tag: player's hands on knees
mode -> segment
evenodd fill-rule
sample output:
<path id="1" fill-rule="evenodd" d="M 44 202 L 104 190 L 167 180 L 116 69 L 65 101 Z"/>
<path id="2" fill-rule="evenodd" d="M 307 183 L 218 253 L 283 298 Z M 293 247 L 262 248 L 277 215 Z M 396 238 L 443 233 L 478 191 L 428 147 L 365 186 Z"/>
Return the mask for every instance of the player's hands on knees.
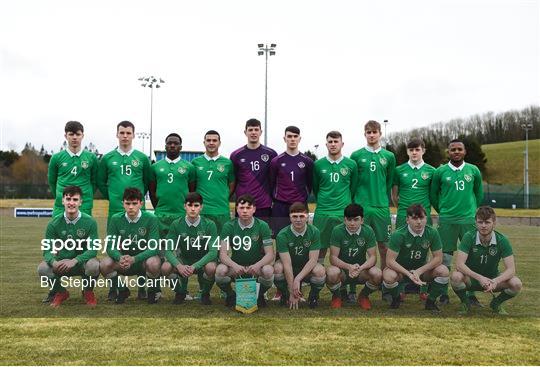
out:
<path id="1" fill-rule="evenodd" d="M 131 266 L 135 261 L 133 257 L 129 255 L 123 255 L 120 259 L 119 264 L 121 268 L 121 269 L 125 270 L 130 268 Z"/>
<path id="2" fill-rule="evenodd" d="M 361 269 L 359 264 L 351 264 L 349 267 L 349 277 L 352 278 L 356 278 L 360 273 Z"/>
<path id="3" fill-rule="evenodd" d="M 291 295 L 293 295 L 297 298 L 299 299 L 302 295 L 301 290 L 301 281 L 298 279 L 294 279 L 293 284 Z"/>
<path id="4" fill-rule="evenodd" d="M 188 266 L 182 264 L 178 264 L 176 267 L 177 270 L 179 274 L 183 277 L 188 277 L 191 275 L 188 270 Z"/>
<path id="5" fill-rule="evenodd" d="M 70 271 L 77 263 L 77 260 L 75 259 L 66 259 L 56 262 L 57 270 L 60 273 L 66 273 Z"/>
<path id="6" fill-rule="evenodd" d="M 497 287 L 498 283 L 494 280 L 488 279 L 489 283 L 488 282 L 487 287 L 483 286 L 485 290 L 483 291 L 488 292 L 494 292 Z"/>
<path id="7" fill-rule="evenodd" d="M 298 308 L 299 300 L 300 298 L 295 296 L 292 292 L 289 297 L 289 308 L 292 309 L 297 310 Z"/>

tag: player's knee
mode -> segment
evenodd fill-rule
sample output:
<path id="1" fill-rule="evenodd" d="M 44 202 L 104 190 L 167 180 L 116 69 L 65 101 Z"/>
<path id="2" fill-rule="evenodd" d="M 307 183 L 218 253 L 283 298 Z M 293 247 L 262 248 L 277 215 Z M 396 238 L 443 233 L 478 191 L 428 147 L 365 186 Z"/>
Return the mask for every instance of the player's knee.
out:
<path id="1" fill-rule="evenodd" d="M 146 272 L 155 276 L 157 274 L 158 276 L 160 272 L 161 262 L 161 261 L 158 256 L 153 256 L 149 258 L 148 258 L 145 263 L 145 268 Z"/>
<path id="2" fill-rule="evenodd" d="M 389 268 L 386 268 L 383 272 L 383 281 L 386 283 L 393 283 L 397 281 L 398 277 L 397 273 L 393 270 Z"/>
<path id="3" fill-rule="evenodd" d="M 88 260 L 85 265 L 84 267 L 85 271 L 85 275 L 93 277 L 98 277 L 100 272 L 100 261 L 95 258 L 91 258 L 93 259 Z"/>
<path id="4" fill-rule="evenodd" d="M 515 276 L 511 278 L 509 282 L 510 288 L 512 291 L 517 292 L 521 291 L 522 287 L 522 281 L 517 277 Z"/>
<path id="5" fill-rule="evenodd" d="M 274 273 L 274 269 L 272 265 L 264 265 L 261 270 L 261 274 L 263 278 L 270 278 L 272 277 Z"/>
<path id="6" fill-rule="evenodd" d="M 281 262 L 279 261 L 277 261 L 274 265 L 274 274 L 282 274 L 283 272 L 283 266 Z"/>
<path id="7" fill-rule="evenodd" d="M 225 277 L 227 274 L 229 270 L 228 266 L 224 264 L 219 264 L 216 269 L 215 275 L 217 276 L 215 277 Z"/>
<path id="8" fill-rule="evenodd" d="M 110 257 L 106 257 L 100 261 L 100 271 L 103 276 L 104 276 L 112 272 L 113 270 L 114 265 L 114 261 Z"/>
<path id="9" fill-rule="evenodd" d="M 161 266 L 161 273 L 163 276 L 167 276 L 171 274 L 173 269 L 172 265 L 169 262 L 165 261 Z"/>
<path id="10" fill-rule="evenodd" d="M 339 277 L 341 273 L 341 270 L 335 266 L 329 266 L 326 271 L 327 277 L 327 281 L 330 283 L 336 283 L 339 281 Z"/>
<path id="11" fill-rule="evenodd" d="M 443 265 L 438 265 L 433 271 L 433 275 L 436 277 L 448 277 L 449 275 L 449 271 L 447 267 Z"/>
<path id="12" fill-rule="evenodd" d="M 210 277 L 214 277 L 216 272 L 216 263 L 214 262 L 210 262 L 204 266 L 204 271 L 206 275 Z"/>
<path id="13" fill-rule="evenodd" d="M 464 275 L 460 272 L 456 270 L 451 273 L 450 278 L 451 283 L 454 284 L 460 283 L 464 281 Z"/>
<path id="14" fill-rule="evenodd" d="M 44 261 L 43 261 L 38 265 L 37 270 L 38 274 L 40 277 L 43 276 L 48 277 L 50 278 L 54 276 L 53 270 L 51 266 Z"/>
<path id="15" fill-rule="evenodd" d="M 312 275 L 319 278 L 327 276 L 326 275 L 326 272 L 324 266 L 320 265 L 322 264 L 317 264 L 313 269 L 311 273 L 314 274 Z"/>
<path id="16" fill-rule="evenodd" d="M 368 274 L 372 282 L 380 283 L 382 280 L 382 272 L 378 267 L 374 266 L 368 270 Z"/>

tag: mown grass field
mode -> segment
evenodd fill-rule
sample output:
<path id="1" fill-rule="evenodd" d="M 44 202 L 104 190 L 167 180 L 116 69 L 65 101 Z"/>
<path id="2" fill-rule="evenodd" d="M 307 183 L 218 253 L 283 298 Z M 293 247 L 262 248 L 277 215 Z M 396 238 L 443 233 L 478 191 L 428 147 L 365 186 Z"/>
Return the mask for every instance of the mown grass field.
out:
<path id="1" fill-rule="evenodd" d="M 512 142 L 495 144 L 488 144 L 482 145 L 482 149 L 486 155 L 487 160 L 488 180 L 491 184 L 523 184 L 524 161 L 525 141 Z M 529 179 L 530 185 L 540 185 L 540 139 L 535 140 L 529 140 Z"/>
<path id="2" fill-rule="evenodd" d="M 524 291 L 506 305 L 511 317 L 494 316 L 488 309 L 475 309 L 473 316 L 457 317 L 458 300 L 450 290 L 451 302 L 438 317 L 425 312 L 417 297 L 410 295 L 399 310 L 389 310 L 377 293 L 372 296 L 374 309 L 368 313 L 350 304 L 339 310 L 329 310 L 330 293 L 325 289 L 321 294 L 321 306 L 315 311 L 304 306 L 296 312 L 274 305 L 250 315 L 239 314 L 224 307 L 215 287 L 213 291 L 213 306 L 202 307 L 195 300 L 179 306 L 171 305 L 172 291 L 165 290 L 165 300 L 154 306 L 131 298 L 124 306 L 105 302 L 106 289 L 97 289 L 98 307 L 88 310 L 83 304 L 78 290 L 71 289 L 72 296 L 58 311 L 40 303 L 46 291 L 39 287 L 36 268 L 41 258 L 39 246 L 47 220 L 0 217 L 0 307 L 1 323 L 0 364 L 19 365 L 79 365 L 83 364 L 146 365 L 184 364 L 237 365 L 247 364 L 288 365 L 363 365 L 368 364 L 383 365 L 454 364 L 493 365 L 540 364 L 540 307 L 538 301 L 540 294 L 540 257 L 537 248 L 540 231 L 538 227 L 512 226 L 498 228 L 510 236 L 517 259 L 518 275 L 523 279 Z M 190 280 L 190 293 L 197 293 L 196 281 Z M 485 303 L 489 302 L 490 295 L 480 294 L 480 299 Z M 104 231 L 105 220 L 99 218 L 100 232 Z"/>

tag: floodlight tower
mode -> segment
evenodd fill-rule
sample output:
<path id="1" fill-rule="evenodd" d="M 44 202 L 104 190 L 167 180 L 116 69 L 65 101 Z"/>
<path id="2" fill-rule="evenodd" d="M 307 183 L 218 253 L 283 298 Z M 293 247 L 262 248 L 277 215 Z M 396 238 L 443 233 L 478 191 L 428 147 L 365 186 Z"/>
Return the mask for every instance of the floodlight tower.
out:
<path id="1" fill-rule="evenodd" d="M 533 129 L 533 124 L 530 122 L 524 122 L 520 125 L 525 131 L 525 151 L 524 174 L 524 205 L 525 209 L 529 209 L 529 187 L 528 160 L 529 156 L 528 147 L 528 131 Z"/>
<path id="2" fill-rule="evenodd" d="M 267 111 L 267 89 L 268 82 L 267 84 L 268 78 L 268 57 L 276 55 L 275 49 L 278 44 L 272 43 L 268 46 L 267 44 L 258 43 L 258 56 L 265 55 L 265 103 L 264 136 L 264 145 L 267 145 L 268 128 Z"/>
<path id="3" fill-rule="evenodd" d="M 150 143 L 150 153 L 149 157 L 152 161 L 152 150 L 153 128 L 153 92 L 154 88 L 160 88 L 162 84 L 166 82 L 158 77 L 150 76 L 148 77 L 141 77 L 137 80 L 144 82 L 140 85 L 143 87 L 147 87 L 151 89 L 150 110 L 150 131 L 149 135 Z"/>

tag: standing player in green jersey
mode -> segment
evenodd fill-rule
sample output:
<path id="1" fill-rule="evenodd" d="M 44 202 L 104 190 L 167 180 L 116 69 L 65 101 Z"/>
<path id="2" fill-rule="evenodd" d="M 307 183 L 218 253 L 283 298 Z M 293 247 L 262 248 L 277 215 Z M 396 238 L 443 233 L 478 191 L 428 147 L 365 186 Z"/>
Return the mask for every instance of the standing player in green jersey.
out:
<path id="1" fill-rule="evenodd" d="M 450 161 L 445 165 L 439 166 L 433 176 L 430 197 L 431 204 L 439 214 L 439 224 L 438 229 L 443 246 L 443 264 L 450 268 L 454 251 L 457 249 L 457 242 L 462 239 L 465 233 L 475 229 L 475 214 L 477 207 L 481 205 L 483 198 L 482 176 L 480 171 L 475 165 L 464 162 L 466 152 L 465 145 L 461 140 L 455 139 L 449 143 L 448 150 Z M 482 306 L 472 292 L 469 294 L 471 305 Z M 443 294 L 440 300 L 441 304 L 449 303 L 448 294 Z"/>
<path id="2" fill-rule="evenodd" d="M 48 223 L 44 239 L 50 245 L 43 249 L 43 260 L 38 267 L 38 273 L 41 279 L 47 279 L 47 284 L 52 285 L 48 298 L 43 303 L 50 302 L 52 307 L 59 307 L 69 296 L 69 292 L 61 285 L 61 276 L 80 276 L 90 283 L 83 291 L 83 297 L 87 305 L 94 307 L 97 303 L 91 282 L 99 276 L 99 262 L 96 258 L 97 252 L 87 240 L 92 241 L 98 239 L 97 222 L 89 215 L 80 211 L 82 204 L 82 190 L 77 186 L 67 186 L 63 189 L 62 202 L 64 206 L 64 213 L 55 217 Z M 51 245 L 54 240 L 62 240 L 62 248 L 56 252 L 52 250 Z M 72 241 L 79 241 L 85 250 L 73 249 Z"/>
<path id="3" fill-rule="evenodd" d="M 274 269 L 272 265 L 275 256 L 273 247 L 272 232 L 269 226 L 264 220 L 254 217 L 256 209 L 254 196 L 246 194 L 236 198 L 236 210 L 239 216 L 225 224 L 221 233 L 220 262 L 216 270 L 216 283 L 227 295 L 225 303 L 228 308 L 236 304 L 236 295 L 231 286 L 231 282 L 238 277 L 257 277 L 260 285 L 258 301 L 258 307 L 266 307 L 266 301 L 263 294 L 273 285 L 274 277 Z"/>
<path id="4" fill-rule="evenodd" d="M 409 280 L 420 286 L 430 282 L 430 290 L 425 305 L 425 310 L 440 311 L 435 302 L 437 298 L 448 288 L 449 276 L 448 268 L 442 264 L 442 247 L 438 232 L 432 227 L 427 225 L 426 211 L 422 205 L 414 204 L 407 209 L 407 226 L 399 229 L 392 234 L 387 253 L 387 267 L 383 272 L 383 286 L 392 296 L 391 308 L 399 308 L 400 303 L 399 286 L 400 282 Z M 427 261 L 428 251 L 431 251 L 431 260 Z"/>
<path id="5" fill-rule="evenodd" d="M 108 218 L 110 219 L 114 214 L 123 212 L 124 209 L 122 204 L 124 191 L 127 187 L 135 187 L 143 194 L 143 198 L 147 191 L 150 175 L 150 161 L 144 153 L 137 150 L 133 149 L 132 143 L 134 138 L 135 129 L 134 124 L 128 121 L 122 121 L 117 126 L 117 131 L 118 147 L 103 156 L 99 164 L 97 184 L 99 189 L 105 198 L 109 200 L 109 205 Z"/>
<path id="6" fill-rule="evenodd" d="M 165 145 L 166 155 L 165 159 L 157 162 L 151 166 L 149 190 L 151 201 L 155 209 L 154 213 L 158 218 L 160 222 L 160 235 L 162 238 L 166 237 L 169 227 L 174 220 L 185 216 L 184 201 L 188 192 L 194 191 L 195 185 L 195 169 L 192 164 L 180 157 L 180 153 L 182 148 L 182 138 L 177 133 L 170 133 L 165 140 Z"/>
<path id="7" fill-rule="evenodd" d="M 180 281 L 174 289 L 175 297 L 172 304 L 182 304 L 186 298 L 188 279 L 192 274 L 197 274 L 199 284 L 201 291 L 201 296 L 200 300 L 203 305 L 211 305 L 210 292 L 213 285 L 216 268 L 216 260 L 218 255 L 219 239 L 215 223 L 211 220 L 200 215 L 203 208 L 203 197 L 197 192 L 192 192 L 186 195 L 184 207 L 186 216 L 173 221 L 167 236 L 167 245 L 165 253 L 166 260 L 162 265 L 161 271 L 163 275 L 172 278 L 181 277 Z"/>
<path id="8" fill-rule="evenodd" d="M 319 251 L 321 247 L 319 230 L 314 226 L 308 223 L 308 207 L 303 203 L 297 202 L 289 206 L 291 225 L 282 229 L 276 237 L 276 244 L 280 259 L 274 264 L 274 277 L 276 287 L 283 293 L 280 302 L 283 306 L 288 302 L 290 309 L 298 309 L 298 305 L 302 295 L 301 288 L 302 282 L 310 282 L 311 288 L 308 299 L 309 307 L 314 308 L 318 306 L 319 293 L 324 286 L 326 273 L 324 266 L 318 263 Z"/>
<path id="9" fill-rule="evenodd" d="M 105 278 L 110 279 L 118 288 L 118 294 L 115 300 L 117 304 L 124 303 L 131 293 L 128 287 L 118 287 L 118 273 L 125 275 L 135 275 L 150 278 L 154 286 L 150 286 L 148 290 L 148 304 L 156 304 L 159 298 L 157 283 L 160 273 L 161 260 L 158 255 L 159 241 L 159 221 L 152 213 L 141 210 L 143 205 L 143 196 L 138 188 L 125 188 L 123 196 L 123 202 L 124 212 L 113 215 L 108 222 L 106 248 L 108 257 L 101 261 L 101 272 Z"/>
<path id="10" fill-rule="evenodd" d="M 502 306 L 502 303 L 516 296 L 522 288 L 522 282 L 515 274 L 515 263 L 512 248 L 508 239 L 502 234 L 494 230 L 496 222 L 496 216 L 494 210 L 488 206 L 481 206 L 476 213 L 476 230 L 467 232 L 460 243 L 456 257 L 456 269 L 451 276 L 452 288 L 462 302 L 462 313 L 467 314 L 470 310 L 470 301 L 466 294 L 467 290 L 490 292 L 500 292 L 500 294 L 492 299 L 490 306 L 495 313 L 506 315 L 507 313 Z M 500 274 L 498 265 L 502 258 L 505 270 Z"/>
<path id="11" fill-rule="evenodd" d="M 319 262 L 324 263 L 324 259 L 329 245 L 330 238 L 333 228 L 341 223 L 344 208 L 352 202 L 352 198 L 356 190 L 358 169 L 357 164 L 353 160 L 342 155 L 343 142 L 341 133 L 337 131 L 330 131 L 326 136 L 326 145 L 328 152 L 328 156 L 315 161 L 314 168 L 313 191 L 316 198 L 316 207 L 314 215 L 313 223 L 319 230 L 321 234 L 321 250 L 319 256 Z M 348 300 L 352 303 L 356 303 L 356 284 L 349 283 L 350 291 Z M 347 298 L 347 291 L 345 286 L 341 291 L 343 299 Z"/>
<path id="12" fill-rule="evenodd" d="M 330 261 L 331 265 L 327 270 L 327 285 L 333 295 L 330 308 L 340 308 L 342 304 L 342 299 L 339 292 L 341 284 L 358 283 L 365 285 L 358 298 L 358 305 L 365 310 L 371 309 L 371 303 L 368 297 L 373 292 L 379 289 L 382 279 L 382 271 L 375 266 L 377 260 L 375 235 L 372 229 L 368 226 L 363 225 L 363 208 L 357 204 L 349 204 L 344 210 L 344 222 L 333 229 L 330 241 Z"/>
<path id="13" fill-rule="evenodd" d="M 134 138 L 135 128 L 134 124 L 129 121 L 122 121 L 117 126 L 117 130 L 118 148 L 104 155 L 100 160 L 97 181 L 97 185 L 104 198 L 109 199 L 108 220 L 115 214 L 124 212 L 123 199 L 124 190 L 129 187 L 135 187 L 143 194 L 143 204 L 142 208 L 144 209 L 144 197 L 147 191 L 150 177 L 150 161 L 145 154 L 137 150 L 133 149 L 132 144 Z M 113 286 L 110 290 L 108 297 L 109 301 L 115 300 L 117 295 L 117 291 Z M 146 291 L 144 287 L 140 287 L 138 291 L 138 299 L 146 299 Z"/>
<path id="14" fill-rule="evenodd" d="M 192 163 L 195 167 L 196 177 L 196 190 L 201 194 L 204 199 L 205 203 L 201 214 L 215 222 L 218 232 L 221 233 L 223 225 L 231 219 L 230 213 L 229 200 L 230 196 L 234 191 L 235 178 L 233 166 L 231 160 L 220 155 L 218 150 L 221 144 L 219 132 L 210 129 L 204 136 L 205 155 L 193 159 Z"/>
<path id="15" fill-rule="evenodd" d="M 407 154 L 409 157 L 409 161 L 397 167 L 394 173 L 393 179 L 392 198 L 394 204 L 397 208 L 396 229 L 400 228 L 406 225 L 406 209 L 413 204 L 418 203 L 422 205 L 426 211 L 427 215 L 427 224 L 432 226 L 430 196 L 430 187 L 435 168 L 423 161 L 423 156 L 425 152 L 425 145 L 422 139 L 418 138 L 412 138 L 407 145 Z"/>
<path id="16" fill-rule="evenodd" d="M 97 175 L 98 167 L 98 161 L 96 155 L 86 150 L 82 149 L 82 140 L 84 137 L 84 127 L 80 122 L 74 121 L 68 121 L 65 126 L 65 138 L 67 142 L 67 149 L 53 155 L 49 163 L 48 170 L 48 182 L 50 187 L 51 193 L 55 198 L 53 217 L 63 213 L 65 208 L 62 202 L 64 186 L 77 186 L 81 188 L 82 192 L 82 203 L 80 210 L 85 213 L 91 215 L 93 206 L 93 198 Z"/>
<path id="17" fill-rule="evenodd" d="M 367 146 L 356 151 L 351 155 L 351 159 L 357 163 L 358 169 L 358 181 L 353 201 L 359 204 L 364 208 L 364 223 L 368 225 L 374 230 L 381 258 L 381 268 L 385 269 L 386 251 L 386 247 L 391 229 L 391 223 L 388 197 L 391 189 L 396 162 L 395 157 L 393 153 L 381 147 L 380 141 L 382 133 L 380 123 L 370 120 L 365 124 L 364 129 Z"/>

